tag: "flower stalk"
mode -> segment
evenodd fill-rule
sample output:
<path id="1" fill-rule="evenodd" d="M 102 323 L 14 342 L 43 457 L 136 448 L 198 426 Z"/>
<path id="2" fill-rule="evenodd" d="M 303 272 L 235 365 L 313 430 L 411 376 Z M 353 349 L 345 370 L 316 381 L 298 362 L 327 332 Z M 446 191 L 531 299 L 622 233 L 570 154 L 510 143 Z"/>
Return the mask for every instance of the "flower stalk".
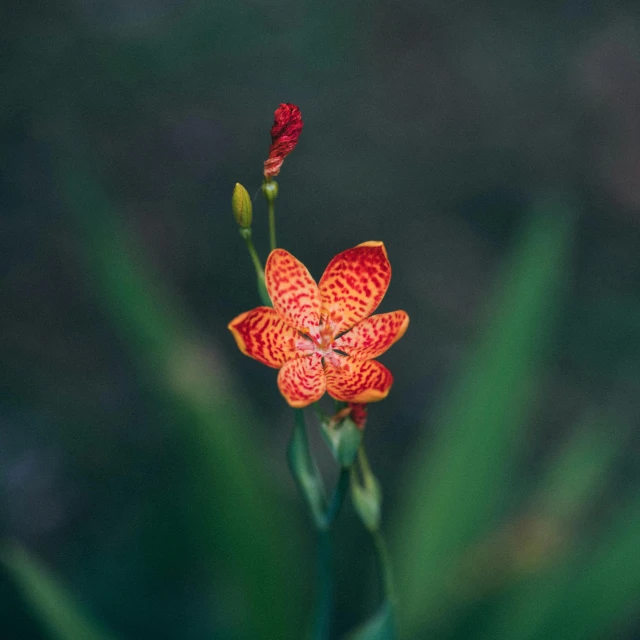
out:
<path id="1" fill-rule="evenodd" d="M 266 306 L 273 306 L 266 287 L 264 270 L 252 240 L 252 235 L 251 228 L 240 228 L 240 234 L 245 242 L 256 273 L 258 291 L 262 304 Z"/>
<path id="2" fill-rule="evenodd" d="M 278 183 L 273 180 L 266 180 L 262 186 L 262 190 L 268 205 L 268 218 L 269 230 L 270 248 L 272 252 L 277 247 L 276 236 L 275 207 L 275 200 L 278 194 Z"/>
<path id="3" fill-rule="evenodd" d="M 349 470 L 345 466 L 341 470 L 331 500 L 327 502 L 324 484 L 310 449 L 306 431 L 304 413 L 302 409 L 294 409 L 295 424 L 288 450 L 288 456 L 290 469 L 308 505 L 318 535 L 317 552 L 317 601 L 313 627 L 313 640 L 327 640 L 330 635 L 334 604 L 334 586 L 331 535 L 331 528 L 340 513 L 349 485 Z"/>
<path id="4" fill-rule="evenodd" d="M 373 541 L 380 573 L 382 588 L 382 603 L 379 614 L 382 618 L 389 635 L 384 637 L 395 637 L 394 609 L 395 601 L 395 592 L 390 559 L 386 543 L 380 529 L 382 494 L 379 483 L 373 474 L 363 444 L 358 451 L 357 463 L 351 467 L 351 493 L 354 507 L 363 523 L 370 533 Z"/>
<path id="5" fill-rule="evenodd" d="M 240 314 L 228 326 L 241 352 L 279 371 L 277 381 L 280 392 L 294 411 L 294 425 L 287 451 L 289 467 L 307 505 L 317 533 L 317 597 L 313 623 L 312 640 L 329 640 L 332 629 L 334 602 L 334 580 L 331 532 L 350 487 L 354 508 L 372 536 L 381 576 L 382 604 L 377 614 L 364 625 L 354 638 L 395 638 L 393 582 L 387 548 L 380 529 L 382 493 L 378 482 L 371 470 L 363 445 L 368 403 L 385 399 L 394 381 L 391 372 L 376 359 L 405 334 L 410 317 L 402 310 L 373 315 L 385 294 L 391 278 L 391 268 L 384 244 L 378 241 L 364 242 L 335 256 L 317 283 L 303 264 L 284 249 L 277 249 L 275 212 L 278 184 L 275 180 L 285 159 L 296 146 L 303 126 L 300 110 L 295 105 L 284 103 L 275 110 L 268 159 L 264 162 L 262 192 L 267 204 L 270 254 L 263 268 L 252 238 L 253 206 L 247 190 L 237 182 L 232 199 L 232 210 L 255 269 L 262 306 Z M 333 493 L 329 497 L 309 444 L 303 408 L 313 404 L 320 421 L 321 432 L 340 469 Z M 316 404 L 326 392 L 337 402 L 334 416 L 322 415 Z"/>

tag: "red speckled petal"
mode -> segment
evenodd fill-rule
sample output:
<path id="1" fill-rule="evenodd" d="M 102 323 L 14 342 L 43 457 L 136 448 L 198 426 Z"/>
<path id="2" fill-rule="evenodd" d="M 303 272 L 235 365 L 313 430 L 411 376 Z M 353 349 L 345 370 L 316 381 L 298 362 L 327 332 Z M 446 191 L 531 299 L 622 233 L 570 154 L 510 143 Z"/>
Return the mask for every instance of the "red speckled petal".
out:
<path id="1" fill-rule="evenodd" d="M 355 327 L 334 341 L 332 346 L 346 353 L 353 358 L 359 360 L 366 360 L 374 358 L 384 353 L 387 349 L 404 335 L 409 323 L 409 318 L 405 311 L 396 311 L 389 313 L 376 315 L 369 317 L 355 325 Z"/>
<path id="2" fill-rule="evenodd" d="M 245 354 L 271 367 L 279 368 L 286 362 L 300 355 L 294 347 L 295 341 L 299 339 L 299 333 L 294 329 L 285 323 L 274 309 L 262 306 L 242 314 L 231 321 L 228 326 L 234 337 L 240 350 Z"/>
<path id="3" fill-rule="evenodd" d="M 315 353 L 314 354 L 287 362 L 281 369 L 278 375 L 278 387 L 289 405 L 295 408 L 301 408 L 319 400 L 324 395 L 326 388 L 325 376 L 320 355 Z"/>
<path id="4" fill-rule="evenodd" d="M 391 278 L 391 269 L 383 242 L 369 241 L 338 254 L 329 264 L 318 285 L 322 296 L 322 314 L 333 327 L 336 334 L 351 328 L 358 322 L 369 316 L 378 306 L 385 294 Z"/>
<path id="5" fill-rule="evenodd" d="M 339 368 L 325 360 L 325 368 L 327 392 L 335 399 L 341 401 L 360 403 L 370 403 L 384 399 L 388 394 L 393 382 L 393 376 L 387 368 L 375 360 L 358 361 L 351 358 L 339 356 L 341 364 Z"/>
<path id="6" fill-rule="evenodd" d="M 313 333 L 317 338 L 317 328 L 319 324 L 321 308 L 321 297 L 316 283 L 304 265 L 288 252 L 282 249 L 275 249 L 268 257 L 265 269 L 266 287 L 275 309 L 285 321 L 293 327 L 307 333 Z"/>

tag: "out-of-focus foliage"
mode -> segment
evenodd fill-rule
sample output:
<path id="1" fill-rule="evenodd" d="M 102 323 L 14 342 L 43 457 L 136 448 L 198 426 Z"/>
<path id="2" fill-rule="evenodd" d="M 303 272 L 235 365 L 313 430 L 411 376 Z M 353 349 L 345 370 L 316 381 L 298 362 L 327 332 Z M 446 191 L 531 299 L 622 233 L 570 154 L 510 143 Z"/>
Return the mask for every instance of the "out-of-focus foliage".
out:
<path id="1" fill-rule="evenodd" d="M 5 569 L 12 577 L 35 616 L 39 618 L 43 626 L 52 637 L 58 640 L 115 640 L 114 636 L 106 632 L 94 621 L 89 620 L 55 579 L 48 575 L 45 569 L 38 564 L 25 550 L 14 544 L 6 544 L 0 552 L 0 561 Z"/>
<path id="2" fill-rule="evenodd" d="M 405 638 L 544 640 L 634 638 L 640 625 L 640 523 L 637 425 L 640 406 L 640 114 L 638 94 L 640 11 L 636 2 L 550 3 L 299 2 L 106 2 L 8 3 L 0 11 L 0 294 L 0 537 L 4 541 L 0 579 L 0 638 L 14 640 L 91 636 L 93 623 L 119 639 L 302 638 L 314 586 L 313 531 L 286 465 L 286 445 L 294 419 L 275 389 L 275 373 L 239 355 L 225 327 L 229 319 L 258 303 L 254 273 L 229 209 L 233 185 L 240 180 L 252 195 L 259 189 L 274 108 L 283 101 L 299 104 L 306 124 L 299 144 L 279 175 L 278 241 L 318 274 L 331 256 L 364 240 L 384 239 L 395 273 L 381 312 L 404 307 L 413 319 L 407 335 L 383 358 L 396 377 L 390 398 L 370 408 L 364 443 L 384 493 L 383 530 L 390 535 L 398 585 L 398 623 Z M 379 610 L 379 591 L 370 539 L 347 507 L 336 530 L 337 616 L 331 633 L 340 638 Z M 264 260 L 267 246 L 266 207 L 259 197 L 253 204 L 254 238 Z M 570 203 L 537 197 L 542 192 L 573 195 Z M 322 438 L 311 430 L 311 447 L 322 453 Z M 362 634 L 375 638 L 375 619 Z M 323 473 L 334 468 L 318 455 Z"/>
<path id="3" fill-rule="evenodd" d="M 522 433 L 527 424 L 532 393 L 539 382 L 539 365 L 548 345 L 551 320 L 556 317 L 558 288 L 562 284 L 571 250 L 571 212 L 564 204 L 551 201 L 537 205 L 531 227 L 513 258 L 506 266 L 498 294 L 492 304 L 489 325 L 445 403 L 436 422 L 436 442 L 425 441 L 409 468 L 414 474 L 405 481 L 407 505 L 399 523 L 397 558 L 403 558 L 398 567 L 401 586 L 399 604 L 410 632 L 450 604 L 449 585 L 455 586 L 457 565 L 463 552 L 473 541 L 481 538 L 501 514 L 521 446 Z"/>

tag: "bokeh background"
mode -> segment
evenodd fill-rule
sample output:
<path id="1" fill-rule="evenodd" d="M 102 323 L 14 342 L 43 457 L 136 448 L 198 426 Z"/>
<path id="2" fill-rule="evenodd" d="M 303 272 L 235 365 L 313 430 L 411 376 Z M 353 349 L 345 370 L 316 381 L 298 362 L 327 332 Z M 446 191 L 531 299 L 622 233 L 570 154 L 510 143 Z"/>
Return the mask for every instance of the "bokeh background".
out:
<path id="1" fill-rule="evenodd" d="M 266 1 L 75 0 L 55 3 L 5 3 L 0 11 L 0 376 L 0 637 L 9 640 L 56 639 L 303 638 L 314 589 L 314 534 L 304 504 L 288 472 L 285 453 L 294 418 L 275 387 L 275 372 L 240 355 L 225 326 L 233 316 L 258 304 L 253 271 L 229 209 L 233 185 L 239 180 L 253 193 L 259 188 L 274 110 L 281 101 L 300 105 L 306 128 L 282 170 L 277 208 L 279 244 L 301 259 L 318 278 L 333 255 L 364 240 L 384 239 L 395 274 L 380 311 L 404 308 L 413 320 L 407 334 L 382 360 L 396 375 L 390 398 L 371 408 L 365 437 L 371 463 L 384 489 L 384 531 L 392 548 L 402 638 L 530 639 L 640 638 L 640 530 L 638 412 L 640 405 L 640 9 L 635 1 L 594 2 Z M 372 544 L 348 502 L 334 534 L 338 583 L 334 637 L 342 637 L 378 607 L 379 584 Z M 256 198 L 254 236 L 263 260 L 267 252 L 266 206 Z M 312 442 L 329 482 L 336 472 L 310 419 Z"/>

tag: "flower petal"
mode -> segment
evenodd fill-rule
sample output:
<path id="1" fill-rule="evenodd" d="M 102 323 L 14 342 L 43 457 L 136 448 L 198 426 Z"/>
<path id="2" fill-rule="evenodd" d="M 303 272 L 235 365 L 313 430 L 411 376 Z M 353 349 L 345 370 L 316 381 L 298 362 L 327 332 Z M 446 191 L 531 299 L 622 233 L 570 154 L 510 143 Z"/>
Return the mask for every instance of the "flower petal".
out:
<path id="1" fill-rule="evenodd" d="M 340 253 L 330 262 L 319 283 L 319 287 L 322 297 L 322 314 L 333 326 L 336 334 L 351 328 L 358 322 L 369 316 L 378 306 L 385 294 L 391 278 L 391 269 L 383 242 L 369 241 Z"/>
<path id="2" fill-rule="evenodd" d="M 381 400 L 387 396 L 393 381 L 393 377 L 390 371 L 380 363 L 374 360 L 359 361 L 348 357 L 340 357 L 341 366 L 337 367 L 325 360 L 325 368 L 327 392 L 335 399 L 341 401 L 361 403 L 368 403 Z"/>
<path id="3" fill-rule="evenodd" d="M 387 349 L 404 335 L 409 323 L 409 316 L 403 311 L 395 311 L 390 313 L 380 314 L 369 317 L 355 325 L 352 329 L 335 340 L 332 346 L 346 353 L 354 359 L 363 360 L 372 359 L 384 353 Z"/>
<path id="4" fill-rule="evenodd" d="M 282 367 L 278 375 L 278 387 L 289 405 L 295 408 L 301 408 L 319 400 L 325 394 L 326 384 L 321 356 L 315 353 L 309 356 L 289 361 Z"/>
<path id="5" fill-rule="evenodd" d="M 228 327 L 233 334 L 239 348 L 243 353 L 271 367 L 279 368 L 286 362 L 300 355 L 295 348 L 295 341 L 299 339 L 299 333 L 283 321 L 276 311 L 269 307 L 263 306 L 241 314 L 229 323 Z"/>
<path id="6" fill-rule="evenodd" d="M 313 337 L 317 337 L 317 330 L 319 323 L 322 303 L 319 290 L 316 283 L 305 266 L 286 250 L 276 248 L 268 257 L 265 269 L 265 275 L 266 287 L 275 309 L 282 318 L 293 327 L 306 333 L 314 333 Z"/>

